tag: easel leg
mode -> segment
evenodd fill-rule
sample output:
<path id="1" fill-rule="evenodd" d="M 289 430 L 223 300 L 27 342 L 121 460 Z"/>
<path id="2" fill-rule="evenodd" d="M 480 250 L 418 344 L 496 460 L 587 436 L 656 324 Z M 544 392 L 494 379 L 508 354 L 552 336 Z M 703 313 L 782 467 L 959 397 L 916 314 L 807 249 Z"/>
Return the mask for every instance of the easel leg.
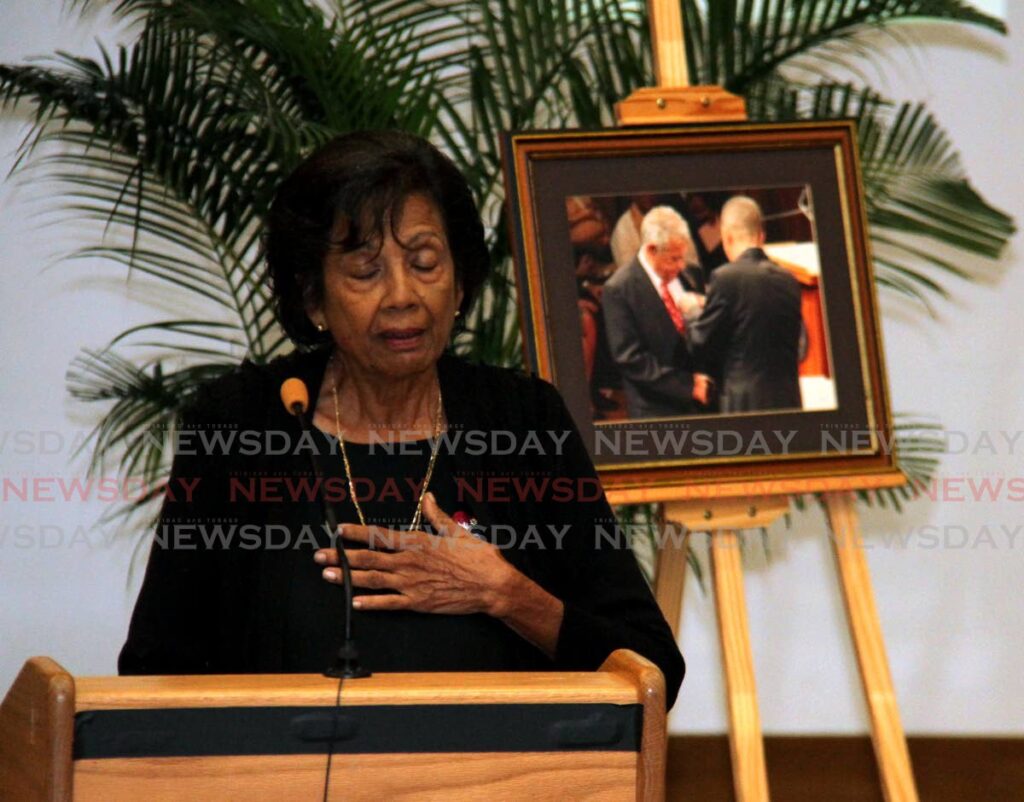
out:
<path id="1" fill-rule="evenodd" d="M 733 531 L 724 530 L 712 533 L 710 546 L 718 623 L 726 681 L 730 727 L 730 739 L 735 795 L 738 802 L 759 802 L 769 799 L 762 735 L 757 701 L 754 671 L 743 582 L 741 555 L 738 535 Z"/>
<path id="2" fill-rule="evenodd" d="M 682 603 L 685 584 L 690 533 L 686 531 L 681 532 L 681 539 L 675 536 L 680 533 L 675 531 L 667 532 L 668 528 L 677 529 L 682 525 L 670 518 L 665 511 L 659 518 L 659 527 L 663 533 L 669 535 L 662 538 L 663 545 L 656 555 L 656 563 L 654 589 L 657 602 L 672 630 L 674 636 L 678 639 L 681 622 Z"/>
<path id="3" fill-rule="evenodd" d="M 825 497 L 832 529 L 832 542 L 840 577 L 845 605 L 871 721 L 872 738 L 885 798 L 889 802 L 915 802 L 918 798 L 905 738 L 900 718 L 871 585 L 868 566 L 861 543 L 861 537 L 852 493 L 827 493 Z"/>

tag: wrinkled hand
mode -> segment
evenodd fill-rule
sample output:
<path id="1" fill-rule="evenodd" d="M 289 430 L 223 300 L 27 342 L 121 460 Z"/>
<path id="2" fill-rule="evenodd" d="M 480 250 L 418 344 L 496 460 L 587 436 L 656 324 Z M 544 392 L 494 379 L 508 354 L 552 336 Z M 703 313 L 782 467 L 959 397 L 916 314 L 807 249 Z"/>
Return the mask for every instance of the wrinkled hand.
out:
<path id="1" fill-rule="evenodd" d="M 518 573 L 501 555 L 497 547 L 470 534 L 440 509 L 432 492 L 424 496 L 423 513 L 438 535 L 413 530 L 399 531 L 378 527 L 344 523 L 340 533 L 345 539 L 366 544 L 366 549 L 345 549 L 352 569 L 353 588 L 387 589 L 394 593 L 354 596 L 353 604 L 361 610 L 412 610 L 420 612 L 456 614 L 484 613 L 501 618 L 508 603 L 507 588 L 511 587 Z M 323 576 L 327 581 L 342 584 L 343 578 L 336 549 L 319 549 L 314 556 L 316 562 L 325 566 Z"/>
<path id="2" fill-rule="evenodd" d="M 713 381 L 708 375 L 700 373 L 695 373 L 693 377 L 693 383 L 692 398 L 696 401 L 704 405 L 708 405 L 711 392 L 713 385 Z"/>

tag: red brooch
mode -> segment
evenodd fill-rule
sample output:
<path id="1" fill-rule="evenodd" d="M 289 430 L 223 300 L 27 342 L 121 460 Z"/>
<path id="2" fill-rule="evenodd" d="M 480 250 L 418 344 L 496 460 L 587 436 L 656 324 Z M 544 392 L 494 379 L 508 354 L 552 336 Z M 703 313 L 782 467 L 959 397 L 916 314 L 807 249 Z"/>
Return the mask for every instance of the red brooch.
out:
<path id="1" fill-rule="evenodd" d="M 452 516 L 453 520 L 461 527 L 472 533 L 472 527 L 478 523 L 476 518 L 471 517 L 466 513 L 460 510 L 454 512 Z"/>

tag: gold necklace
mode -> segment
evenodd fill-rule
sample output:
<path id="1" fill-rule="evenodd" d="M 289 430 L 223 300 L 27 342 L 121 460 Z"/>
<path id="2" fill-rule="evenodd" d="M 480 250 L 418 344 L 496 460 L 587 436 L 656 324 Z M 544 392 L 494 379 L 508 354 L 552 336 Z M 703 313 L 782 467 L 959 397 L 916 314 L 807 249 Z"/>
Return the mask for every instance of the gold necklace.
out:
<path id="1" fill-rule="evenodd" d="M 442 397 L 439 383 L 434 422 L 433 443 L 430 459 L 410 526 L 410 530 L 417 530 L 421 524 L 423 500 L 431 479 L 439 449 L 442 408 Z M 337 390 L 338 379 L 336 374 L 332 387 L 332 392 L 336 429 L 350 495 L 361 525 L 366 526 L 366 521 L 355 491 L 353 477 L 345 446 L 341 425 Z"/>

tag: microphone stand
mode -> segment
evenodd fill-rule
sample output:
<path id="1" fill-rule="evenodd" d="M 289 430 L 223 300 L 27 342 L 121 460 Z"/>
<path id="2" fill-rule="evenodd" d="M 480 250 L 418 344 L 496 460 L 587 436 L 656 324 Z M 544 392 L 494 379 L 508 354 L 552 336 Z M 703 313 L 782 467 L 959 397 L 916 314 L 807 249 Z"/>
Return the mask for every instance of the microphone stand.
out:
<path id="1" fill-rule="evenodd" d="M 335 678 L 361 678 L 371 676 L 371 672 L 360 665 L 356 646 L 352 635 L 353 595 L 350 563 L 338 535 L 338 523 L 333 507 L 328 501 L 323 491 L 324 483 L 323 474 L 315 450 L 310 450 L 309 457 L 325 518 L 330 529 L 330 537 L 332 545 L 336 550 L 342 570 L 345 599 L 344 639 L 338 650 L 333 664 L 324 671 L 324 676 Z M 304 432 L 310 436 L 312 443 L 312 425 L 305 412 L 303 404 L 297 402 L 292 404 L 290 411 L 297 417 Z"/>

